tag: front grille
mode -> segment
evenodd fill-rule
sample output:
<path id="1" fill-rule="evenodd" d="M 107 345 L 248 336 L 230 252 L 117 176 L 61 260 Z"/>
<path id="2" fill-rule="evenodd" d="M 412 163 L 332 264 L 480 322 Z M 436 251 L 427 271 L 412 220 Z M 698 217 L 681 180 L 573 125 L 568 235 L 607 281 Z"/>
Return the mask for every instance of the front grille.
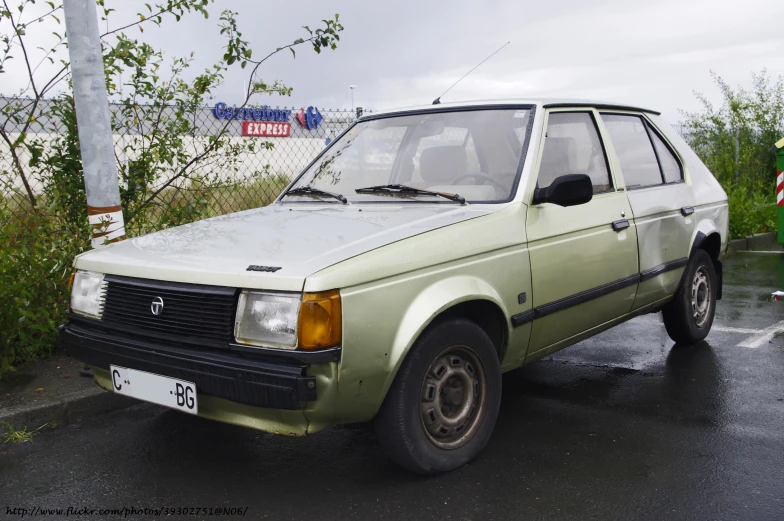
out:
<path id="1" fill-rule="evenodd" d="M 233 328 L 239 289 L 235 288 L 166 282 L 107 275 L 106 295 L 103 308 L 102 327 L 131 333 L 135 336 L 162 339 L 178 343 L 193 344 L 210 347 L 226 348 L 233 338 Z M 163 303 L 161 312 L 157 315 L 151 310 L 155 299 L 161 299 Z"/>

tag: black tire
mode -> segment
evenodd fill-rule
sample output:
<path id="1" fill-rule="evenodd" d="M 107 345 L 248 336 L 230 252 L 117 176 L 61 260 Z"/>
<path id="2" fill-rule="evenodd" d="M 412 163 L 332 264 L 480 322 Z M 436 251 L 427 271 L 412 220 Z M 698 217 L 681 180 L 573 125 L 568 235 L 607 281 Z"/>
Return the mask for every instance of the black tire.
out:
<path id="1" fill-rule="evenodd" d="M 681 345 L 692 345 L 701 341 L 708 335 L 714 318 L 717 292 L 717 279 L 713 262 L 709 254 L 704 250 L 700 249 L 695 251 L 687 266 L 677 291 L 672 301 L 667 304 L 662 311 L 664 323 L 668 334 L 672 340 Z M 707 302 L 701 299 L 707 297 Z"/>
<path id="2" fill-rule="evenodd" d="M 497 420 L 501 397 L 501 374 L 498 354 L 488 335 L 475 323 L 464 319 L 451 319 L 432 325 L 416 342 L 402 364 L 375 420 L 376 437 L 385 453 L 394 461 L 409 471 L 424 475 L 432 475 L 451 471 L 466 465 L 486 446 Z M 471 394 L 461 392 L 466 388 L 472 388 Z"/>

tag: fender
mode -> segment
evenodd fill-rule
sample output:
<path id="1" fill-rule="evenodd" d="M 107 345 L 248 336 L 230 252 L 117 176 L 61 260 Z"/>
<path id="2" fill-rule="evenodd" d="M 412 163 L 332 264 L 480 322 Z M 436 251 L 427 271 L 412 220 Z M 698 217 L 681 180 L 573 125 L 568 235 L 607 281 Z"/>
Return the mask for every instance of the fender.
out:
<path id="1" fill-rule="evenodd" d="M 508 312 L 495 288 L 483 280 L 474 276 L 463 275 L 448 278 L 436 282 L 422 290 L 410 304 L 399 325 L 393 344 L 390 349 L 389 364 L 387 368 L 387 376 L 383 386 L 382 396 L 385 396 L 406 356 L 414 343 L 425 329 L 443 312 L 460 303 L 475 300 L 485 300 L 496 304 L 502 311 L 505 317 L 509 317 Z"/>
<path id="2" fill-rule="evenodd" d="M 715 225 L 713 221 L 705 219 L 697 223 L 692 237 L 691 246 L 689 253 L 689 259 L 693 256 L 696 250 L 701 248 L 705 240 L 711 235 L 715 233 L 721 238 L 721 234 Z M 718 281 L 717 296 L 717 300 L 721 300 L 722 296 L 723 282 L 723 267 L 720 259 L 714 259 L 714 266 Z M 720 256 L 722 249 L 720 246 Z"/>

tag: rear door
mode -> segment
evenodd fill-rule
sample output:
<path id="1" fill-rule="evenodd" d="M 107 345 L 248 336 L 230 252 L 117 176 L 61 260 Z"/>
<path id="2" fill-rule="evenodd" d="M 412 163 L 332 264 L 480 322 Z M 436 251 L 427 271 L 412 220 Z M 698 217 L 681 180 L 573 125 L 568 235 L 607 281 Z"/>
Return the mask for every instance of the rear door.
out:
<path id="1" fill-rule="evenodd" d="M 640 283 L 634 303 L 633 309 L 637 309 L 667 297 L 675 292 L 687 262 L 692 234 L 695 226 L 693 214 L 695 201 L 691 186 L 684 181 L 683 162 L 672 147 L 643 114 L 627 112 L 602 112 L 601 117 L 610 141 L 608 148 L 616 158 L 621 171 L 637 229 L 637 240 L 639 245 Z"/>
<path id="2" fill-rule="evenodd" d="M 616 189 L 597 123 L 598 113 L 589 109 L 549 109 L 546 118 L 546 131 L 537 174 L 537 187 L 546 188 L 555 178 L 568 174 L 588 174 L 592 180 L 595 194 L 590 202 L 578 206 L 563 207 L 548 203 L 533 205 L 528 208 L 526 225 L 532 274 L 533 323 L 529 353 L 533 353 L 628 313 L 632 306 L 638 281 L 637 237 L 631 218 L 631 209 L 625 193 Z"/>

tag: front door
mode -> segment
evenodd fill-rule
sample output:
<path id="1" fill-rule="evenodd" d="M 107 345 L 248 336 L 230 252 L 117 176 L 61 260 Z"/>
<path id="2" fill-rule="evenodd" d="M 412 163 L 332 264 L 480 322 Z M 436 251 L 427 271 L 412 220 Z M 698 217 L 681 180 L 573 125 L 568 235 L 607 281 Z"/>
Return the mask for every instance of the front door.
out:
<path id="1" fill-rule="evenodd" d="M 597 124 L 598 114 L 592 110 L 559 110 L 550 110 L 546 119 L 546 132 L 537 175 L 537 188 L 546 188 L 557 177 L 568 174 L 588 174 L 593 181 L 594 195 L 589 203 L 565 208 L 548 203 L 529 206 L 527 216 L 527 234 L 530 252 L 534 314 L 529 355 L 627 313 L 631 310 L 639 280 L 637 238 L 630 206 L 624 191 L 617 191 Z"/>

